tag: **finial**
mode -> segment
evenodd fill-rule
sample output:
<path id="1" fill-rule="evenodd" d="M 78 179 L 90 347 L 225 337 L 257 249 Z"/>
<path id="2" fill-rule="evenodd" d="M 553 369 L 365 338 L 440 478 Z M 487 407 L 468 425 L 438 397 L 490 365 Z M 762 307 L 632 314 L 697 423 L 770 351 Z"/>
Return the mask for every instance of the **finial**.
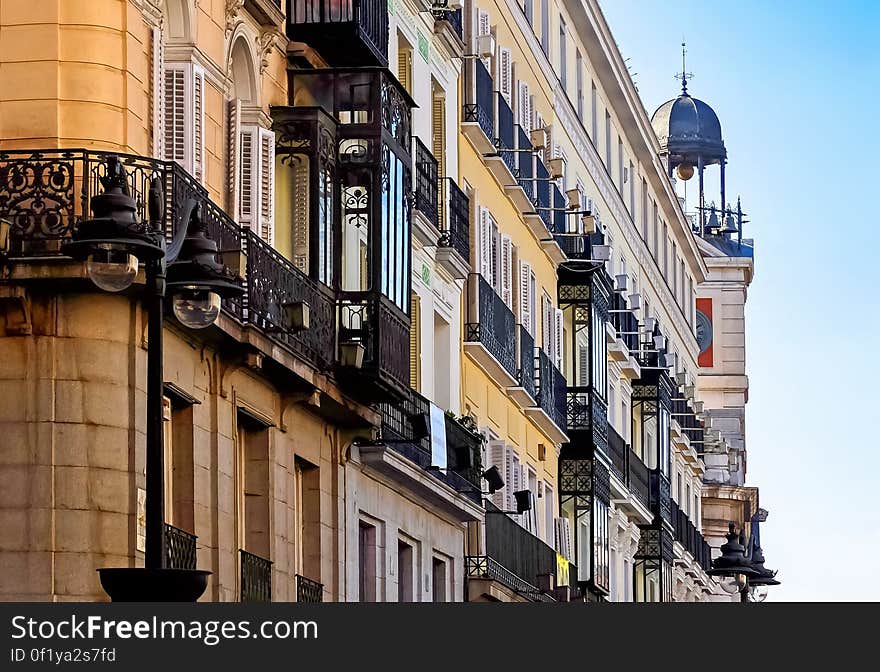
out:
<path id="1" fill-rule="evenodd" d="M 686 44 L 683 40 L 682 45 L 682 71 L 676 74 L 674 78 L 682 80 L 682 95 L 688 95 L 687 88 L 687 81 L 688 77 L 693 78 L 694 74 L 686 71 Z"/>

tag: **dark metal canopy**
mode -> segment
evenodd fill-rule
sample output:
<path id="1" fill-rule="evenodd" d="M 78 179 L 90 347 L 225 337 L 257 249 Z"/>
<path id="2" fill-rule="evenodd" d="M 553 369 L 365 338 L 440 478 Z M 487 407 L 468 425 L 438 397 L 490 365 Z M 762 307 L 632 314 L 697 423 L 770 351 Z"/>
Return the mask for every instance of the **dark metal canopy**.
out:
<path id="1" fill-rule="evenodd" d="M 680 96 L 664 103 L 654 112 L 651 122 L 660 143 L 662 153 L 685 158 L 693 165 L 697 165 L 697 157 L 702 156 L 704 166 L 720 163 L 726 158 L 726 151 L 723 141 L 720 121 L 713 109 L 707 104 L 683 91 Z"/>

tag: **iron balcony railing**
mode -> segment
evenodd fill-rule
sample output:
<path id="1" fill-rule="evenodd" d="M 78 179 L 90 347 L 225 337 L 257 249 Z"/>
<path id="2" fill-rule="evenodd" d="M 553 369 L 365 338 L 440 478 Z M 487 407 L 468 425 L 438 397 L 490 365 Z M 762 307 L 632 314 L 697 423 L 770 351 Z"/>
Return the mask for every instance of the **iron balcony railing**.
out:
<path id="1" fill-rule="evenodd" d="M 521 126 L 517 125 L 516 128 L 517 150 L 530 150 L 516 152 L 517 162 L 517 169 L 515 174 L 519 185 L 521 186 L 527 197 L 530 201 L 534 201 L 536 197 L 535 193 L 534 170 L 534 156 L 532 152 L 532 146 L 527 133 Z"/>
<path id="2" fill-rule="evenodd" d="M 350 65 L 358 63 L 355 59 L 361 57 L 360 65 L 387 65 L 389 22 L 388 0 L 288 0 L 288 21 L 287 34 L 290 39 L 307 42 L 318 50 L 331 66 Z M 363 62 L 362 54 L 370 54 L 376 62 Z"/>
<path id="3" fill-rule="evenodd" d="M 515 148 L 515 131 L 514 116 L 511 107 L 501 92 L 495 92 L 496 100 L 496 109 L 497 131 L 494 137 L 494 144 L 499 154 L 512 173 L 516 170 L 517 166 L 516 152 L 511 151 Z"/>
<path id="4" fill-rule="evenodd" d="M 165 522 L 164 532 L 165 543 L 166 567 L 173 569 L 195 570 L 197 562 L 196 544 L 197 536 Z"/>
<path id="5" fill-rule="evenodd" d="M 518 330 L 519 340 L 517 380 L 519 386 L 521 387 L 534 399 L 536 398 L 535 359 L 535 350 L 534 339 L 524 326 L 519 325 Z"/>
<path id="6" fill-rule="evenodd" d="M 639 456 L 630 448 L 628 450 L 628 486 L 631 494 L 645 506 L 650 508 L 651 500 L 651 486 L 650 471 Z"/>
<path id="7" fill-rule="evenodd" d="M 430 422 L 430 402 L 414 390 L 409 389 L 401 398 L 380 404 L 381 422 L 381 441 L 425 470 L 432 466 L 432 438 Z M 481 461 L 480 450 L 482 442 L 480 436 L 469 430 L 447 414 L 445 420 L 447 469 L 430 471 L 437 478 L 478 504 L 481 500 Z M 414 423 L 419 423 L 418 429 Z"/>
<path id="8" fill-rule="evenodd" d="M 440 246 L 449 247 L 455 250 L 466 263 L 470 263 L 469 203 L 469 199 L 452 178 L 444 178 L 442 182 L 444 189 L 442 207 Z"/>
<path id="9" fill-rule="evenodd" d="M 415 142 L 415 169 L 414 173 L 415 209 L 422 213 L 435 227 L 439 227 L 439 209 L 440 203 L 439 194 L 438 161 L 417 136 Z"/>
<path id="10" fill-rule="evenodd" d="M 566 380 L 562 374 L 542 348 L 538 350 L 535 362 L 537 393 L 536 401 L 538 405 L 563 432 L 567 427 L 566 415 L 567 389 Z"/>
<path id="11" fill-rule="evenodd" d="M 321 603 L 323 600 L 323 584 L 298 574 L 295 575 L 296 585 L 296 601 L 299 603 Z"/>
<path id="12" fill-rule="evenodd" d="M 514 314 L 483 276 L 473 272 L 468 278 L 468 299 L 467 322 L 465 326 L 465 342 L 479 342 L 514 379 L 517 373 L 515 329 L 516 323 Z"/>
<path id="13" fill-rule="evenodd" d="M 565 213 L 568 205 L 566 198 L 556 184 L 552 184 L 551 191 L 551 199 L 553 210 L 551 220 L 552 224 L 550 230 L 551 234 L 559 234 L 568 232 L 568 223 L 570 219 L 573 222 L 578 221 Z"/>
<path id="14" fill-rule="evenodd" d="M 628 484 L 629 475 L 628 464 L 629 455 L 630 451 L 625 441 L 616 431 L 610 423 L 608 426 L 608 445 L 612 466 L 612 473 L 621 481 Z"/>
<path id="15" fill-rule="evenodd" d="M 650 475 L 650 480 L 651 510 L 672 526 L 674 523 L 672 515 L 671 502 L 671 486 L 668 477 L 658 470 L 651 470 Z"/>
<path id="16" fill-rule="evenodd" d="M 473 59 L 474 87 L 474 97 L 473 102 L 464 105 L 463 114 L 463 122 L 478 123 L 486 138 L 490 139 L 494 138 L 494 129 L 495 121 L 494 116 L 493 83 L 492 77 L 481 59 Z"/>
<path id="17" fill-rule="evenodd" d="M 535 195 L 537 211 L 544 223 L 548 231 L 553 231 L 553 225 L 551 207 L 551 184 L 549 180 L 549 172 L 543 161 L 539 158 L 535 158 Z"/>
<path id="18" fill-rule="evenodd" d="M 683 509 L 673 500 L 670 506 L 674 529 L 675 538 L 703 569 L 707 570 L 711 568 L 711 549 L 701 533 L 693 523 Z"/>
<path id="19" fill-rule="evenodd" d="M 245 602 L 271 602 L 272 596 L 271 567 L 273 563 L 269 560 L 240 549 L 240 601 Z"/>

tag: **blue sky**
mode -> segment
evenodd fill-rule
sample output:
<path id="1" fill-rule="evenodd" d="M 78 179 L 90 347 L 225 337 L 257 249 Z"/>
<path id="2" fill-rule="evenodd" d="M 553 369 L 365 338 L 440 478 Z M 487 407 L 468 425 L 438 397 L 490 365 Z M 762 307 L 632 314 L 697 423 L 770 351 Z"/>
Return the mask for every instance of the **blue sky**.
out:
<path id="1" fill-rule="evenodd" d="M 744 235 L 755 238 L 756 272 L 747 303 L 747 372 L 751 383 L 747 412 L 748 483 L 760 486 L 761 505 L 771 513 L 761 532 L 768 567 L 778 568 L 783 585 L 772 590 L 770 600 L 880 600 L 880 440 L 871 429 L 880 414 L 880 326 L 877 307 L 880 170 L 873 164 L 880 155 L 877 123 L 880 119 L 880 2 L 759 1 L 713 2 L 686 0 L 599 0 L 649 113 L 678 93 L 682 36 L 688 44 L 689 93 L 709 103 L 720 116 L 729 157 L 727 176 L 728 199 L 740 194 L 751 222 Z"/>

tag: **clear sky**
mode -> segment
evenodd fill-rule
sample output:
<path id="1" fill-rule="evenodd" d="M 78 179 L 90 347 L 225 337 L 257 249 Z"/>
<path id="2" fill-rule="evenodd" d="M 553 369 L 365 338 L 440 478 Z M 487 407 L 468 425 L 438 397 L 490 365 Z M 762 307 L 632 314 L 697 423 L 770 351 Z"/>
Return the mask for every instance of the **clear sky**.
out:
<path id="1" fill-rule="evenodd" d="M 777 568 L 783 585 L 773 589 L 768 600 L 880 600 L 880 435 L 871 430 L 880 416 L 880 326 L 878 310 L 880 170 L 871 167 L 880 155 L 880 1 L 817 1 L 600 0 L 607 20 L 630 67 L 648 113 L 678 93 L 682 36 L 688 47 L 689 93 L 709 103 L 719 115 L 728 152 L 727 189 L 729 200 L 740 194 L 751 220 L 744 235 L 755 239 L 756 270 L 746 309 L 746 360 L 751 389 L 746 415 L 749 484 L 759 486 L 761 504 L 771 514 L 760 530 L 768 567 Z"/>

